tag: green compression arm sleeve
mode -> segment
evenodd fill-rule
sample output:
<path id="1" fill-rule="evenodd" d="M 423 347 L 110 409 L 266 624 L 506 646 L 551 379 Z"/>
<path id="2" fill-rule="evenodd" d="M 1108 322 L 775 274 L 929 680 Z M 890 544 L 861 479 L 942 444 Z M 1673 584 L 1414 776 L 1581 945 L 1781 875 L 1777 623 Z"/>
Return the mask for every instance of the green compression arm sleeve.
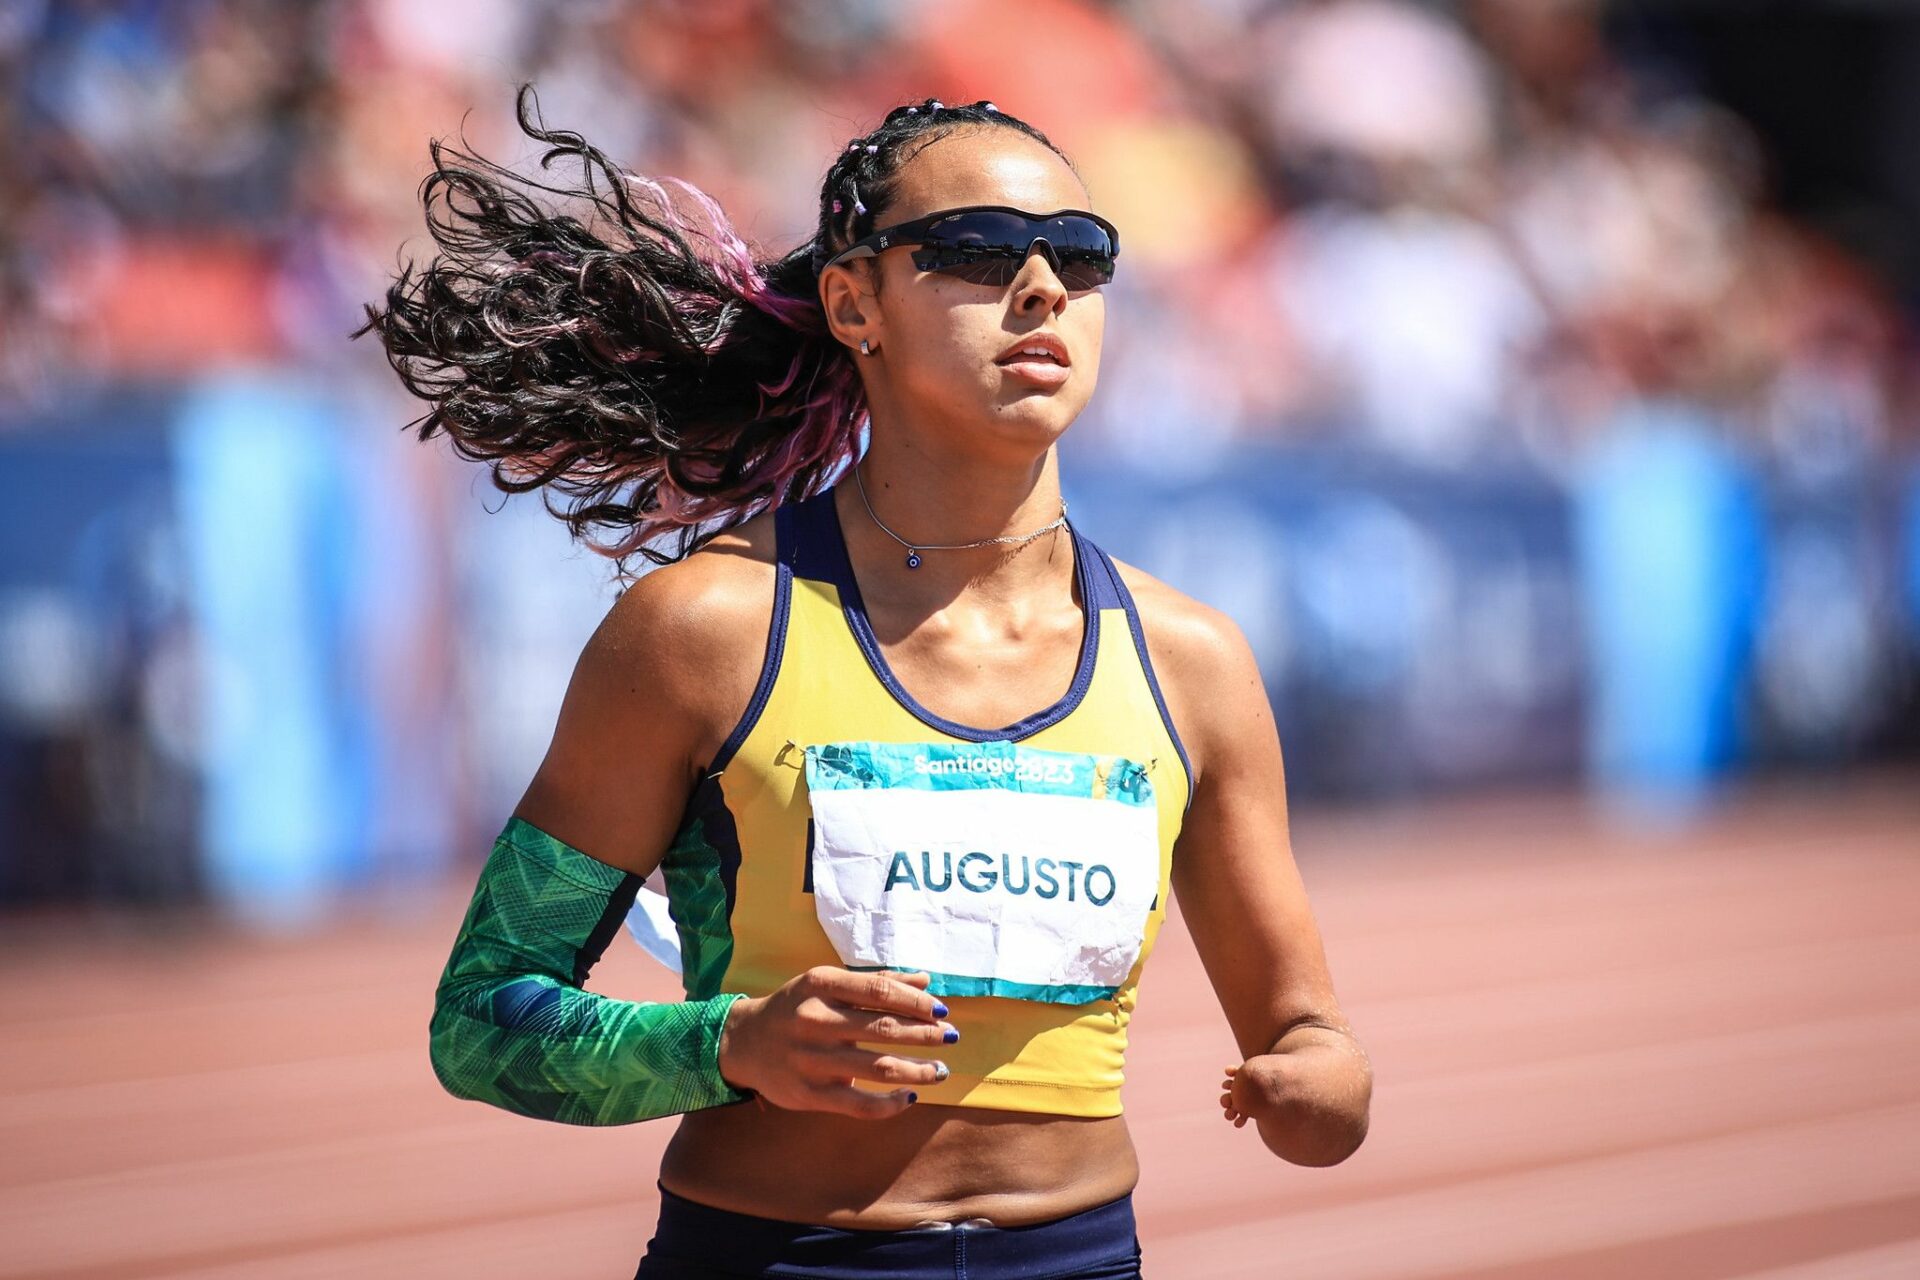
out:
<path id="1" fill-rule="evenodd" d="M 682 1003 L 635 1003 L 582 991 L 586 976 L 624 920 L 642 878 L 596 860 L 516 817 L 508 821 L 488 858 L 437 991 L 430 1037 L 433 1070 L 449 1092 L 527 1115 L 585 1126 L 629 1123 L 739 1101 L 752 1095 L 728 1085 L 718 1070 L 719 1035 L 737 992 Z"/>

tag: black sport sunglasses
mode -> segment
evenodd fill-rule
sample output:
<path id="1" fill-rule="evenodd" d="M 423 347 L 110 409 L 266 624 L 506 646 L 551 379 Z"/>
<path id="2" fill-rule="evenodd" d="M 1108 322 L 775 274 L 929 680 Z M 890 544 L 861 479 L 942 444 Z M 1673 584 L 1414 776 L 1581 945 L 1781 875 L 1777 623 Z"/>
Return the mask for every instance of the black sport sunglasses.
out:
<path id="1" fill-rule="evenodd" d="M 1117 229 L 1107 220 L 1087 211 L 1061 210 L 1035 215 L 1009 205 L 972 205 L 945 210 L 883 229 L 861 238 L 822 264 L 820 268 L 871 255 L 899 245 L 917 245 L 912 258 L 919 269 L 955 276 L 973 283 L 1003 288 L 1014 280 L 1036 242 L 1044 244 L 1055 272 L 1070 291 L 1088 289 L 1111 281 L 1119 248 Z"/>

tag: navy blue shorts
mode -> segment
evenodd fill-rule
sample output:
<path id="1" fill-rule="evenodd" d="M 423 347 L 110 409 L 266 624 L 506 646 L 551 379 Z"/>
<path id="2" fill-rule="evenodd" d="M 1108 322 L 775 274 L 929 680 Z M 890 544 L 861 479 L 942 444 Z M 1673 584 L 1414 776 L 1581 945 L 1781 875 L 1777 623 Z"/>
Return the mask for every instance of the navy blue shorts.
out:
<path id="1" fill-rule="evenodd" d="M 686 1199 L 661 1187 L 661 1216 L 634 1280 L 734 1280 L 739 1277 L 790 1277 L 811 1280 L 1063 1280 L 1138 1280 L 1141 1256 L 1130 1195 L 1064 1217 L 1030 1225 L 1003 1227 L 964 1223 L 892 1231 L 840 1229 L 794 1223 L 731 1212 Z"/>

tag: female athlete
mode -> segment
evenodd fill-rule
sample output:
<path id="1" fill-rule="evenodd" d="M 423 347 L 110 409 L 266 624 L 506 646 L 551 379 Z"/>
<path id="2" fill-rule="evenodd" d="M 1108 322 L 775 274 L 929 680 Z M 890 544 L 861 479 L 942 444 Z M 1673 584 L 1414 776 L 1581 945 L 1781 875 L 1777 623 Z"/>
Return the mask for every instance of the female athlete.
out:
<path id="1" fill-rule="evenodd" d="M 423 195 L 438 256 L 403 272 L 368 318 L 407 387 L 430 404 L 418 434 L 443 433 L 507 490 L 570 494 L 561 516 L 611 558 L 649 558 L 582 650 L 547 755 L 491 851 L 439 987 L 430 1045 L 437 1075 L 454 1094 L 563 1123 L 611 1124 L 680 1115 L 658 1175 L 663 1205 L 639 1277 L 1120 1277 L 1140 1274 L 1131 1196 L 1139 1170 L 1118 1095 L 1137 980 L 1175 892 L 1243 1059 L 1224 1070 L 1222 1114 L 1293 1164 L 1332 1165 L 1355 1151 L 1367 1129 L 1372 1071 L 1340 1009 L 1288 839 L 1279 742 L 1253 655 L 1229 619 L 1107 555 L 1066 518 L 1055 445 L 1094 394 L 1119 231 L 1098 214 L 1074 166 L 1039 130 L 987 103 L 902 105 L 834 160 L 821 191 L 817 235 L 779 260 L 757 260 L 706 195 L 626 173 L 578 135 L 545 127 L 522 88 L 519 125 L 584 177 L 553 186 L 437 143 Z M 662 870 L 682 948 L 684 1002 L 625 1002 L 582 990 L 589 972 L 655 868 Z M 580 218 L 541 197 L 578 199 Z"/>

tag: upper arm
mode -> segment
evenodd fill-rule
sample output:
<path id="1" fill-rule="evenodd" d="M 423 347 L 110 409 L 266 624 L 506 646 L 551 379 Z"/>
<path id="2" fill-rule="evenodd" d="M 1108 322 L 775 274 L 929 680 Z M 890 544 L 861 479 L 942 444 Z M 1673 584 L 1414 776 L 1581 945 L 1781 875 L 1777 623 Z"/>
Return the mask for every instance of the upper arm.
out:
<path id="1" fill-rule="evenodd" d="M 764 657 L 774 595 L 770 518 L 760 517 L 716 538 L 689 558 L 643 575 L 620 596 L 583 647 L 565 694 L 548 749 L 514 814 L 588 855 L 642 876 L 652 873 L 673 838 L 691 789 L 750 701 Z"/>
<path id="2" fill-rule="evenodd" d="M 1320 935 L 1290 845 L 1281 747 L 1269 700 L 1254 655 L 1239 627 L 1230 618 L 1134 570 L 1122 569 L 1138 602 L 1152 660 L 1193 767 L 1193 793 L 1174 852 L 1172 880 L 1181 911 L 1244 1057 L 1267 1051 L 1290 1027 L 1306 1023 L 1343 1027 Z"/>

